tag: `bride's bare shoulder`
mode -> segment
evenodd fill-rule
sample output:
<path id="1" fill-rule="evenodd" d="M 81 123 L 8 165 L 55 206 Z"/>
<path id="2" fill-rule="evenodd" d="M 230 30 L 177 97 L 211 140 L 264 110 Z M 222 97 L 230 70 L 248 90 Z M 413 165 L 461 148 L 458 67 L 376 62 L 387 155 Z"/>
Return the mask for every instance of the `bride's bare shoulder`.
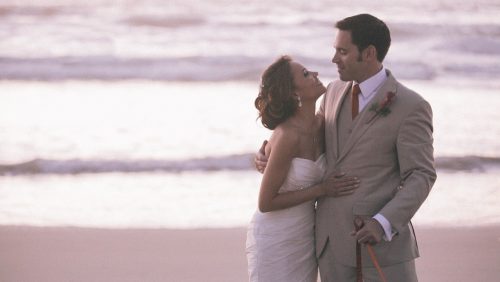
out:
<path id="1" fill-rule="evenodd" d="M 269 141 L 270 150 L 278 147 L 282 149 L 289 150 L 296 148 L 298 145 L 300 140 L 300 136 L 295 128 L 291 127 L 286 122 L 277 126 L 274 130 Z M 267 147 L 266 150 L 267 153 Z"/>

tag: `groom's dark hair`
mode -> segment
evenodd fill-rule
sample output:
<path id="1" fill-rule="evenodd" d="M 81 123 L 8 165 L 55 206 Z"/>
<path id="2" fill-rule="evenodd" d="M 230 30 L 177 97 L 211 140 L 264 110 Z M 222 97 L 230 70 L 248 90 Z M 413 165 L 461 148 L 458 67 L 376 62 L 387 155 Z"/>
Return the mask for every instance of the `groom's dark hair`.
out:
<path id="1" fill-rule="evenodd" d="M 336 23 L 335 27 L 344 31 L 351 31 L 352 42 L 358 47 L 359 53 L 372 44 L 376 48 L 378 61 L 382 62 L 387 54 L 391 41 L 390 32 L 386 24 L 381 20 L 369 14 L 361 14 L 349 17 L 348 17 Z"/>

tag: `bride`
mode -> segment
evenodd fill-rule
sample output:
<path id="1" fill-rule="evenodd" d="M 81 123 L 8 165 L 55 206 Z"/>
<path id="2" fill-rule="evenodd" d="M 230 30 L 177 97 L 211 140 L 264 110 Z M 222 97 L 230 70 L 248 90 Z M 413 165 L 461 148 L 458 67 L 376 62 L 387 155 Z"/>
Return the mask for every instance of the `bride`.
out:
<path id="1" fill-rule="evenodd" d="M 317 282 L 317 264 L 315 254 L 314 237 L 315 199 L 325 196 L 342 196 L 352 194 L 360 182 L 356 178 L 337 175 L 325 177 L 326 163 L 324 155 L 324 123 L 322 119 L 315 116 L 315 106 L 317 99 L 327 90 L 317 77 L 319 73 L 310 71 L 287 56 L 282 56 L 264 71 L 260 92 L 255 101 L 262 123 L 267 128 L 274 131 L 264 150 L 268 163 L 263 175 L 259 194 L 258 207 L 250 223 L 247 234 L 246 251 L 248 263 L 249 281 L 254 282 Z"/>

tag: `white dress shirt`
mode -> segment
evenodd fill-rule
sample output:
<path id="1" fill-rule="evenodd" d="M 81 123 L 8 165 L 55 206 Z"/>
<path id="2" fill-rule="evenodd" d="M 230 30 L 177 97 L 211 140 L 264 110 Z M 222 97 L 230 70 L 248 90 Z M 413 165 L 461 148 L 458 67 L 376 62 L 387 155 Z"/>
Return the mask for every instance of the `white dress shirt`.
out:
<path id="1" fill-rule="evenodd" d="M 382 69 L 377 73 L 363 82 L 359 83 L 359 85 L 361 92 L 359 96 L 359 112 L 361 112 L 364 108 L 370 101 L 375 95 L 378 90 L 386 80 L 387 78 L 386 70 L 383 66 Z"/>

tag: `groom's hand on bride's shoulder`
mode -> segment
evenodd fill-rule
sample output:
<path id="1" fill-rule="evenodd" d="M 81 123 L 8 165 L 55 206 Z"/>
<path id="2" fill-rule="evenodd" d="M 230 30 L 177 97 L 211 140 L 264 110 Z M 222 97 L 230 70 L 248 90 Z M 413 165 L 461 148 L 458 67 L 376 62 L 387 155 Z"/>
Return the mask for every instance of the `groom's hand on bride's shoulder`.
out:
<path id="1" fill-rule="evenodd" d="M 357 177 L 348 176 L 344 173 L 333 173 L 327 177 L 323 183 L 323 186 L 325 190 L 325 195 L 329 197 L 339 197 L 349 195 L 355 192 L 355 190 L 359 187 L 360 181 Z"/>
<path id="2" fill-rule="evenodd" d="M 264 141 L 259 150 L 255 155 L 254 160 L 254 164 L 256 168 L 259 172 L 263 173 L 267 165 L 268 158 L 265 155 L 265 148 L 268 142 L 269 141 L 265 140 Z"/>

